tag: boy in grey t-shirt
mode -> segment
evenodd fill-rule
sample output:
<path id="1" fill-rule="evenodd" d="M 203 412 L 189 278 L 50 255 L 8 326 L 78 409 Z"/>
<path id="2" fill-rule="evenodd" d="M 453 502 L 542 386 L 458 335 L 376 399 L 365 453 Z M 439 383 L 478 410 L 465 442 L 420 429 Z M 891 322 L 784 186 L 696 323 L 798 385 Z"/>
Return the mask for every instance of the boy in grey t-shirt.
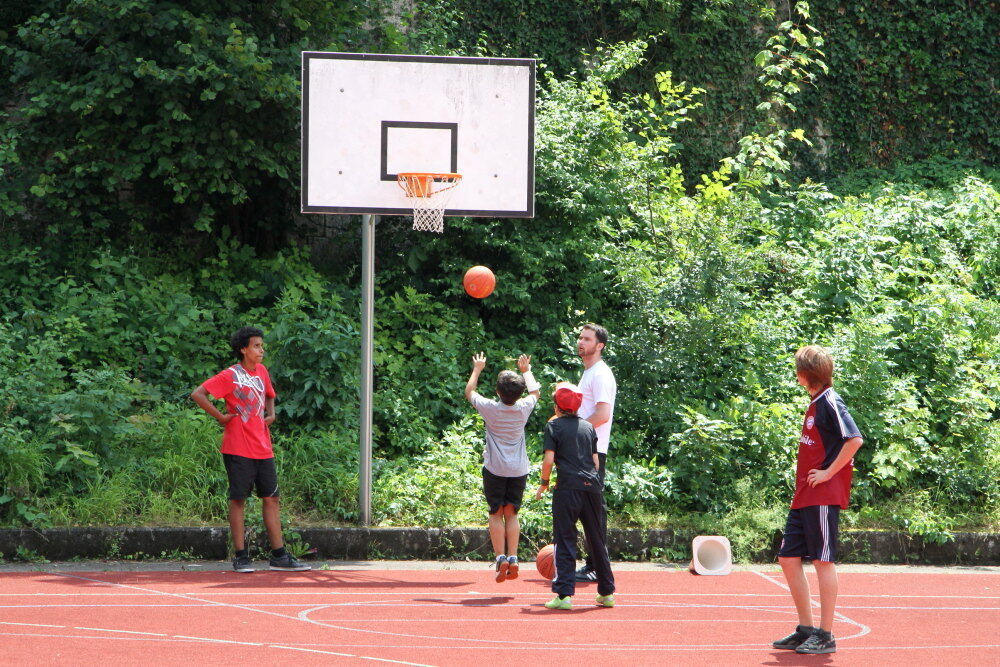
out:
<path id="1" fill-rule="evenodd" d="M 521 354 L 517 363 L 522 375 L 506 370 L 499 373 L 496 386 L 496 393 L 500 400 L 487 399 L 476 391 L 480 374 L 486 363 L 485 353 L 478 353 L 472 357 L 473 368 L 465 389 L 465 396 L 482 416 L 486 426 L 483 475 L 483 487 L 489 510 L 489 533 L 495 556 L 496 582 L 517 578 L 519 568 L 517 554 L 519 535 L 518 511 L 520 507 L 529 469 L 526 447 L 524 427 L 539 398 L 540 386 L 531 373 L 530 356 Z M 526 388 L 529 396 L 521 398 Z"/>

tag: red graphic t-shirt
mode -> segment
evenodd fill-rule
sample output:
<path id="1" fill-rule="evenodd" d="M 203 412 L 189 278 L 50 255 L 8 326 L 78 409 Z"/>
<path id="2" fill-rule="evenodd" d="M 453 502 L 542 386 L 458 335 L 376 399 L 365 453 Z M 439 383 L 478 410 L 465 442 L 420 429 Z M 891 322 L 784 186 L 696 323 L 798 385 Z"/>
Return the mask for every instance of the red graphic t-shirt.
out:
<path id="1" fill-rule="evenodd" d="M 201 384 L 215 399 L 225 399 L 226 413 L 238 415 L 229 421 L 224 430 L 221 452 L 256 459 L 265 459 L 274 457 L 268 426 L 264 423 L 265 399 L 276 397 L 266 366 L 258 363 L 252 373 L 240 364 L 236 364 Z"/>
<path id="2" fill-rule="evenodd" d="M 796 474 L 796 487 L 791 509 L 820 505 L 838 505 L 842 508 L 848 508 L 852 476 L 853 460 L 844 465 L 832 478 L 814 487 L 809 487 L 808 474 L 811 469 L 827 469 L 841 452 L 844 442 L 861 435 L 843 400 L 829 387 L 813 400 L 806 411 L 799 447 Z"/>

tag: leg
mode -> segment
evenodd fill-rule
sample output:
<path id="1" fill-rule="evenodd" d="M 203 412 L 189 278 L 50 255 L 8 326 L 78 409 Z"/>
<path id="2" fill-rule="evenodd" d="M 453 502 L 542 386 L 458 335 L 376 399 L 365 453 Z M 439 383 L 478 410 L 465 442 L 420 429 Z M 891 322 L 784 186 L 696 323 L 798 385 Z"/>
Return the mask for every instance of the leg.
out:
<path id="1" fill-rule="evenodd" d="M 516 556 L 518 552 L 519 538 L 519 522 L 517 509 L 514 505 L 507 504 L 501 508 L 503 513 L 505 528 L 505 540 L 507 549 L 506 554 L 509 556 Z"/>
<path id="2" fill-rule="evenodd" d="M 552 583 L 552 591 L 561 597 L 572 596 L 575 592 L 575 575 L 577 530 L 576 523 L 580 509 L 579 492 L 571 490 L 561 490 L 557 488 L 553 494 L 552 508 L 553 518 L 553 535 L 555 550 L 556 577 Z"/>
<path id="3" fill-rule="evenodd" d="M 585 560 L 585 569 L 591 571 L 595 569 L 593 557 L 593 549 L 585 530 L 585 546 L 587 553 Z M 603 493 L 603 487 L 605 482 L 606 466 L 606 462 L 607 454 L 598 453 L 599 465 L 598 472 L 602 487 L 602 503 L 604 498 Z M 604 521 L 606 522 L 607 508 L 606 502 L 604 502 Z M 606 536 L 606 524 L 604 533 Z"/>
<path id="4" fill-rule="evenodd" d="M 801 557 L 779 557 L 779 562 L 792 596 L 798 615 L 799 625 L 806 626 L 813 626 L 813 620 L 809 586 L 803 569 Z"/>
<path id="5" fill-rule="evenodd" d="M 234 550 L 241 551 L 245 549 L 245 528 L 244 515 L 245 499 L 229 499 L 229 522 Z"/>
<path id="6" fill-rule="evenodd" d="M 488 525 L 490 538 L 495 557 L 499 557 L 505 554 L 503 513 L 504 493 L 506 483 L 504 478 L 493 474 L 483 466 L 482 470 L 483 482 L 483 491 L 489 513 Z"/>
<path id="7" fill-rule="evenodd" d="M 834 562 L 814 561 L 818 581 L 820 598 L 820 628 L 828 632 L 832 632 L 832 626 L 838 593 L 838 576 Z"/>
<path id="8" fill-rule="evenodd" d="M 256 460 L 256 474 L 255 483 L 257 495 L 261 498 L 263 520 L 268 536 L 270 546 L 272 550 L 282 549 L 284 545 L 280 521 L 279 504 L 279 493 L 277 476 L 273 458 Z"/>
<path id="9" fill-rule="evenodd" d="M 603 494 L 593 493 L 582 493 L 583 501 L 580 516 L 591 551 L 589 555 L 592 560 L 598 583 L 598 594 L 602 596 L 612 595 L 615 591 L 615 584 L 606 544 Z"/>
<path id="10" fill-rule="evenodd" d="M 808 551 L 817 573 L 820 597 L 820 623 L 818 627 L 827 632 L 831 630 L 838 591 L 838 579 L 835 565 L 838 543 L 840 507 L 835 505 L 820 505 L 803 508 L 802 513 L 805 537 Z"/>
<path id="11" fill-rule="evenodd" d="M 489 534 L 495 558 L 504 555 L 504 538 L 505 532 L 503 514 L 502 508 L 497 508 L 496 512 L 490 512 L 488 522 Z"/>
<path id="12" fill-rule="evenodd" d="M 272 550 L 280 549 L 284 546 L 280 521 L 279 498 L 275 496 L 261 498 L 263 519 L 267 532 L 270 545 Z"/>

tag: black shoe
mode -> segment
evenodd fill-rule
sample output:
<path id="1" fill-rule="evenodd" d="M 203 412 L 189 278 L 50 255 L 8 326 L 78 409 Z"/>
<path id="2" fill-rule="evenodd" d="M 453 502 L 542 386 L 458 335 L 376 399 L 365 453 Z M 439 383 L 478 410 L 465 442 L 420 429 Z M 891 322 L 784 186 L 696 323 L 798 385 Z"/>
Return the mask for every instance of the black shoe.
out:
<path id="1" fill-rule="evenodd" d="M 597 582 L 597 577 L 596 572 L 592 569 L 585 565 L 575 572 L 575 578 L 576 582 Z"/>
<path id="2" fill-rule="evenodd" d="M 302 571 L 311 570 L 311 566 L 302 563 L 290 554 L 286 553 L 280 557 L 270 557 L 269 564 L 270 569 L 275 570 Z"/>
<path id="3" fill-rule="evenodd" d="M 232 562 L 234 571 L 240 573 L 246 573 L 253 572 L 252 561 L 248 556 L 236 556 Z"/>
<path id="4" fill-rule="evenodd" d="M 836 652 L 836 643 L 832 634 L 819 628 L 815 628 L 810 636 L 800 645 L 794 650 L 798 653 L 805 654 L 827 654 Z"/>
<path id="5" fill-rule="evenodd" d="M 784 638 L 773 642 L 772 647 L 779 649 L 783 649 L 794 650 L 811 636 L 815 628 L 808 626 L 798 625 L 795 632 Z"/>

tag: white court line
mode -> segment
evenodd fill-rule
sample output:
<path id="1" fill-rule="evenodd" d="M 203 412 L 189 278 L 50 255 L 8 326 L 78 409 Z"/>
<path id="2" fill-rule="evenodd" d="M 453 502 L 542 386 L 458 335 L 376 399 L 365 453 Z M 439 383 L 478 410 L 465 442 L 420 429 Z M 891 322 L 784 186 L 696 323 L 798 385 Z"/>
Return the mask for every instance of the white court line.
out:
<path id="1" fill-rule="evenodd" d="M 857 626 L 859 629 L 858 633 L 841 638 L 841 641 L 858 638 L 870 633 L 871 629 L 866 625 L 849 618 L 836 610 L 834 616 L 843 621 Z M 760 572 L 754 571 L 754 573 L 768 581 L 772 582 L 790 593 L 790 590 L 787 585 L 768 575 Z M 821 605 L 810 597 L 810 600 L 813 606 L 818 607 Z M 841 607 L 842 609 L 848 607 Z"/>
<path id="2" fill-rule="evenodd" d="M 207 603 L 208 605 L 248 611 L 275 616 L 296 621 L 296 617 L 255 608 L 214 601 L 205 600 L 193 597 L 130 585 L 113 582 L 67 573 L 53 573 L 60 576 L 79 579 L 118 588 L 126 588 L 169 597 L 174 597 Z M 349 657 L 380 662 L 390 662 L 398 664 L 398 661 L 369 656 L 353 655 Z M 227 640 L 214 640 L 231 643 L 243 643 Z M 419 665 L 416 667 L 433 667 L 428 665 Z M 118 638 L 131 640 L 134 638 Z M 414 665 L 418 663 L 408 663 Z"/>
<path id="3" fill-rule="evenodd" d="M 326 651 L 288 646 L 282 646 L 276 645 L 272 647 L 289 650 L 304 651 L 349 657 L 362 657 L 353 655 L 336 653 Z M 419 663 L 415 663 L 384 658 L 379 658 L 380 661 L 398 664 L 411 665 L 422 667 L 427 667 Z"/>
<path id="4" fill-rule="evenodd" d="M 74 626 L 74 629 L 80 630 L 95 631 L 144 635 L 167 637 L 168 635 L 161 633 L 137 631 L 113 629 L 96 628 L 88 627 Z"/>
<path id="5" fill-rule="evenodd" d="M 643 602 L 618 602 L 616 608 L 654 608 L 677 609 L 698 608 L 747 610 L 752 611 L 793 612 L 788 605 L 730 605 L 712 604 Z M 0 605 L 0 609 L 120 608 L 211 608 L 219 606 L 207 601 L 199 604 L 177 604 L 169 603 L 147 604 L 84 604 L 80 603 L 58 604 L 34 604 Z M 949 606 L 945 607 L 878 605 L 838 605 L 838 609 L 863 610 L 963 611 L 1000 611 L 1000 607 L 963 607 Z M 440 605 L 430 602 L 424 603 L 371 601 L 350 603 L 332 603 L 325 606 L 334 607 L 362 606 L 371 607 L 400 608 L 435 608 Z M 300 609 L 305 603 L 254 603 L 255 608 L 271 607 Z M 501 604 L 464 605 L 471 608 L 499 608 L 516 606 L 513 602 Z M 495 619 L 468 619 L 496 622 Z M 672 622 L 685 619 L 658 619 Z M 435 619 L 408 619 L 420 621 L 430 621 Z"/>
<path id="6" fill-rule="evenodd" d="M 392 632 L 362 628 L 353 628 L 315 620 L 308 617 L 311 612 L 340 605 L 323 605 L 302 611 L 295 617 L 275 612 L 246 606 L 206 600 L 199 598 L 126 584 L 122 584 L 69 573 L 53 573 L 59 576 L 84 580 L 109 586 L 160 594 L 164 596 L 174 597 L 201 602 L 206 602 L 216 606 L 243 610 L 295 620 L 296 619 L 323 627 L 349 632 L 417 639 L 470 642 L 480 644 L 499 645 L 508 646 L 513 642 L 509 639 L 489 639 L 458 637 L 448 637 Z M 519 644 L 537 646 L 574 646 L 574 644 L 550 642 L 532 642 L 518 641 Z M 620 649 L 622 644 L 591 644 L 591 646 Z M 380 658 L 357 656 L 380 661 Z M 420 595 L 427 594 L 421 590 Z M 755 645 L 759 647 L 767 645 Z M 398 600 L 390 602 L 401 602 Z"/>
<path id="7" fill-rule="evenodd" d="M 259 592 L 249 591 L 233 592 L 229 591 L 215 592 L 180 592 L 175 595 L 187 596 L 198 595 L 202 597 L 231 596 L 251 597 L 322 596 L 358 596 L 399 595 L 399 592 L 386 592 L 382 590 L 373 590 L 368 592 L 346 591 L 325 591 Z M 701 593 L 697 592 L 685 593 L 630 593 L 626 592 L 621 593 L 631 598 L 660 597 L 700 597 L 749 598 L 762 597 L 788 598 L 786 594 L 754 593 Z M 146 592 L 100 593 L 96 592 L 76 593 L 35 593 L 0 593 L 0 597 L 151 597 L 162 595 L 158 592 Z M 873 594 L 840 594 L 837 598 L 948 599 L 1000 599 L 1000 596 L 988 595 L 937 595 Z M 450 591 L 421 591 L 421 595 L 440 597 L 450 596 L 465 597 L 472 595 L 500 595 L 517 599 L 549 599 L 550 595 L 513 594 L 498 590 L 485 593 L 472 591 L 458 592 Z"/>
<path id="8" fill-rule="evenodd" d="M 713 643 L 705 645 L 667 645 L 645 646 L 623 646 L 622 650 L 632 652 L 675 652 L 716 650 L 760 653 L 764 648 L 759 644 L 734 644 L 730 645 Z M 123 641 L 153 641 L 183 643 L 191 641 L 171 638 L 156 639 L 141 637 L 116 637 L 27 633 L 6 633 L 0 632 L 0 636 L 56 638 L 67 639 L 99 639 Z M 986 645 L 946 645 L 851 647 L 852 652 L 868 650 L 875 651 L 953 649 L 999 649 L 1000 644 Z M 484 650 L 483 646 L 456 646 L 452 645 L 438 646 L 414 645 L 346 645 L 317 645 L 321 646 L 341 646 L 355 648 L 395 649 L 418 650 L 452 650 L 461 649 L 477 651 Z M 314 652 L 344 657 L 349 657 L 425 667 L 430 667 L 421 663 L 414 663 L 313 649 L 277 644 L 261 645 L 268 648 Z M 508 646 L 505 650 L 538 651 L 607 651 L 603 646 L 573 646 Z M 225 640 L 214 640 L 225 643 Z M 243 642 L 230 642 L 236 644 Z"/>

